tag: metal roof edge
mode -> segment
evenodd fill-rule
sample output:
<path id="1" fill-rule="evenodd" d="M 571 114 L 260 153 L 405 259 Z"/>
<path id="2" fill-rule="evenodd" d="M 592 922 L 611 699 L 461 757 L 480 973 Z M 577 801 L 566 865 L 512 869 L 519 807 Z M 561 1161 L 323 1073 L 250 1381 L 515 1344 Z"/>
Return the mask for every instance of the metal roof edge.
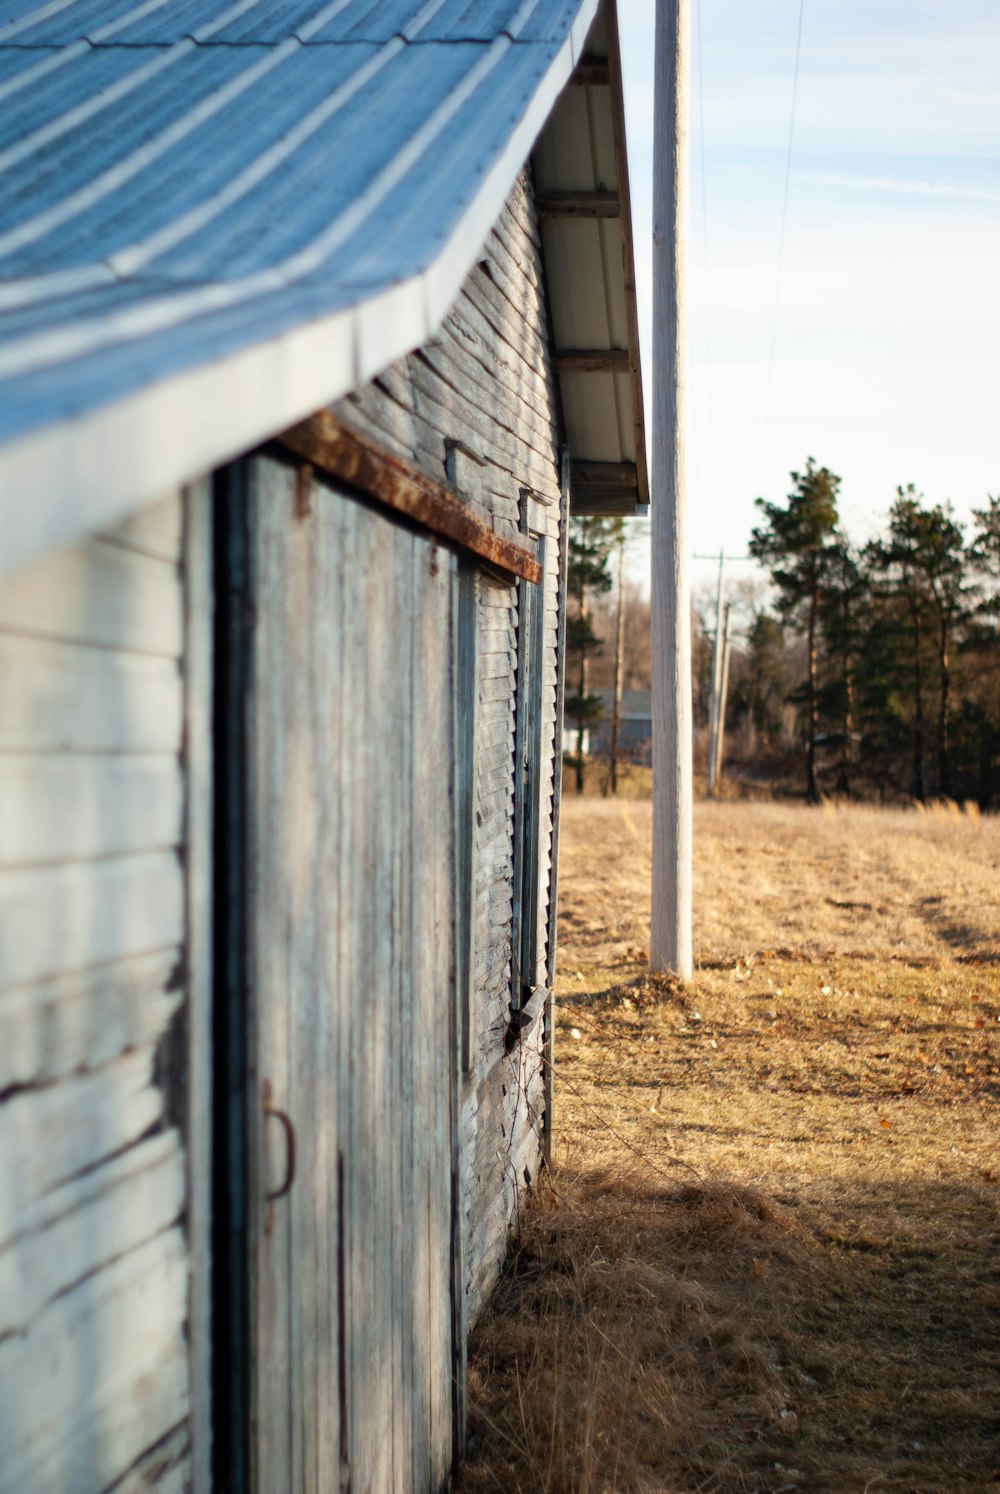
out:
<path id="1" fill-rule="evenodd" d="M 579 59 L 600 0 L 583 0 L 563 45 L 553 59 L 497 159 L 434 260 L 419 275 L 362 300 L 351 307 L 225 357 L 159 381 L 118 401 L 0 445 L 0 575 L 12 571 L 92 530 L 107 527 L 174 488 L 193 481 L 343 396 L 434 335 L 453 303 L 551 109 Z"/>

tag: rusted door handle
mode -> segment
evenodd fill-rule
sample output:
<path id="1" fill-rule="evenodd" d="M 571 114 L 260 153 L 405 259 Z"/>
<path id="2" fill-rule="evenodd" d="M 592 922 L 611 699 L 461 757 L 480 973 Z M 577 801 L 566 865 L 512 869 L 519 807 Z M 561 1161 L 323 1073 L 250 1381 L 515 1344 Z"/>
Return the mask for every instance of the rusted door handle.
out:
<path id="1" fill-rule="evenodd" d="M 288 1194 L 295 1180 L 296 1164 L 296 1139 L 294 1125 L 286 1112 L 272 1105 L 272 1087 L 270 1079 L 264 1079 L 262 1092 L 264 1116 L 278 1121 L 284 1132 L 286 1143 L 286 1167 L 284 1179 L 281 1186 L 266 1195 L 265 1233 L 270 1233 L 274 1220 L 274 1208 L 276 1201 Z"/>

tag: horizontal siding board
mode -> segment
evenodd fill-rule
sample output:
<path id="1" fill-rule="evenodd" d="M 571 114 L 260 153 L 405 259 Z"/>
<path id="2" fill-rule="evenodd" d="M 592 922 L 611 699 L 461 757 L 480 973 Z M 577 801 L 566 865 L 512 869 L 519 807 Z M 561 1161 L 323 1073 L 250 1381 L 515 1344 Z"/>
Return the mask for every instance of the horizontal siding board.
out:
<path id="1" fill-rule="evenodd" d="M 0 1091 L 14 1085 L 46 1084 L 72 1073 L 100 1067 L 127 1052 L 152 1045 L 161 1036 L 182 1000 L 182 949 L 170 947 L 153 954 L 70 972 L 61 972 L 51 978 L 0 993 Z"/>
<path id="2" fill-rule="evenodd" d="M 181 744 L 181 695 L 178 663 L 170 659 L 121 653 L 72 644 L 0 635 L 0 752 L 179 752 Z"/>
<path id="3" fill-rule="evenodd" d="M 508 672 L 498 677 L 484 677 L 481 683 L 481 702 L 484 706 L 494 701 L 509 701 L 511 694 L 511 683 Z"/>
<path id="4" fill-rule="evenodd" d="M 182 548 L 183 510 L 179 492 L 171 493 L 133 513 L 121 523 L 103 531 L 102 537 L 112 543 L 134 551 L 176 564 L 180 564 Z"/>
<path id="5" fill-rule="evenodd" d="M 481 412 L 487 423 L 495 422 L 511 435 L 504 442 L 505 447 L 523 443 L 550 464 L 556 440 L 551 407 L 541 401 L 541 409 L 524 396 L 524 381 L 500 359 L 494 361 L 480 360 L 453 337 L 446 336 L 427 345 L 422 351 L 422 358 L 444 386 L 461 395 L 472 410 Z"/>
<path id="6" fill-rule="evenodd" d="M 78 860 L 175 847 L 181 842 L 184 787 L 180 761 L 175 755 L 122 756 L 95 754 L 10 755 L 0 760 L 0 869 L 35 863 Z"/>
<path id="7" fill-rule="evenodd" d="M 151 1450 L 142 1454 L 135 1464 L 114 1487 L 113 1494 L 150 1494 L 151 1489 L 159 1494 L 198 1494 L 198 1485 L 192 1482 L 191 1437 L 188 1420 L 175 1427 Z"/>
<path id="8" fill-rule="evenodd" d="M 0 1333 L 26 1334 L 35 1318 L 48 1304 L 69 1287 L 163 1232 L 182 1215 L 185 1193 L 184 1158 L 176 1130 L 153 1137 L 71 1183 L 43 1195 L 25 1218 L 30 1220 L 30 1248 L 0 1250 Z"/>
<path id="9" fill-rule="evenodd" d="M 375 384 L 367 385 L 347 397 L 340 407 L 346 419 L 355 427 L 377 439 L 396 456 L 408 460 L 416 459 L 417 441 L 417 422 L 411 407 L 402 405 Z"/>
<path id="10" fill-rule="evenodd" d="M 179 657 L 183 644 L 182 599 L 175 564 L 97 540 L 89 545 L 70 547 L 6 579 L 0 587 L 0 631 L 10 631 L 137 652 Z"/>
<path id="11" fill-rule="evenodd" d="M 0 872 L 0 990 L 69 970 L 178 945 L 183 938 L 183 872 L 178 856 L 172 852 L 158 852 L 94 862 Z"/>
<path id="12" fill-rule="evenodd" d="M 540 455 L 550 460 L 556 444 L 555 406 L 551 387 L 526 372 L 523 361 L 508 344 L 500 342 L 490 321 L 479 304 L 468 295 L 458 300 L 441 340 L 442 353 L 450 360 L 451 368 L 442 368 L 442 376 L 452 383 L 458 375 L 468 381 L 477 405 L 488 410 L 491 393 L 490 368 L 494 369 L 493 403 L 499 403 L 508 429 L 516 432 L 519 426 L 508 418 L 513 411 L 524 423 L 526 443 Z M 516 328 L 511 328 L 510 337 L 517 336 Z"/>
<path id="13" fill-rule="evenodd" d="M 497 792 L 503 792 L 512 791 L 513 775 L 510 766 L 504 764 L 498 767 L 488 770 L 481 770 L 479 777 L 479 793 L 484 804 L 489 804 L 491 795 Z"/>
<path id="14" fill-rule="evenodd" d="M 185 648 L 179 495 L 175 493 L 106 534 L 50 556 L 0 583 L 0 1151 L 0 1447 L 0 1490 L 28 1494 L 120 1488 L 185 1489 L 190 1483 L 189 1376 L 185 1332 L 189 1262 L 181 1221 L 187 1214 L 187 1160 L 162 1085 L 165 1073 L 183 1084 L 183 1069 L 161 1060 L 184 1003 L 184 815 L 182 670 Z"/>
<path id="15" fill-rule="evenodd" d="M 419 412 L 430 427 L 453 429 L 456 437 L 478 452 L 500 472 L 508 471 L 526 485 L 539 487 L 541 491 L 551 490 L 555 477 L 554 465 L 511 432 L 492 415 L 478 409 L 449 384 L 429 370 L 423 360 L 415 358 L 413 364 L 413 382 L 419 398 Z"/>
<path id="16" fill-rule="evenodd" d="M 534 211 L 517 213 L 512 198 L 505 207 L 494 226 L 493 235 L 504 254 L 536 290 L 543 289 L 542 251 L 541 237 Z"/>
<path id="17" fill-rule="evenodd" d="M 173 1228 L 90 1276 L 52 1303 L 24 1338 L 14 1336 L 0 1344 L 0 1381 L 5 1387 L 0 1403 L 0 1441 L 5 1453 L 0 1468 L 0 1494 L 56 1490 L 61 1494 L 91 1494 L 112 1484 L 188 1413 L 186 1351 L 178 1326 L 184 1319 L 187 1282 L 186 1248 L 182 1231 Z M 37 1378 L 42 1364 L 46 1367 L 43 1387 Z"/>
<path id="18" fill-rule="evenodd" d="M 152 1055 L 149 1051 L 129 1056 L 96 1073 L 73 1077 L 57 1085 L 24 1091 L 6 1101 L 0 1138 L 0 1204 L 0 1228 L 4 1233 L 0 1246 L 20 1231 L 22 1218 L 30 1217 L 43 1195 L 126 1148 L 160 1121 L 163 1111 L 163 1096 L 151 1081 Z"/>
<path id="19" fill-rule="evenodd" d="M 499 358 L 512 358 L 523 365 L 537 369 L 549 368 L 550 353 L 545 330 L 541 327 L 533 327 L 530 321 L 513 306 L 501 288 L 486 274 L 470 276 L 463 289 L 463 299 L 477 310 L 491 330 Z M 538 316 L 539 310 L 536 302 L 534 309 Z"/>

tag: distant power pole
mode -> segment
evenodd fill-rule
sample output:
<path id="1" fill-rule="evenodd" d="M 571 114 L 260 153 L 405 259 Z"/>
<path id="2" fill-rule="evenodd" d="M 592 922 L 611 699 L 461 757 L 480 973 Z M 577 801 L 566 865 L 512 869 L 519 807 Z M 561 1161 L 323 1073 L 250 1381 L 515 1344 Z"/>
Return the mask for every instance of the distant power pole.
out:
<path id="1" fill-rule="evenodd" d="M 746 561 L 752 557 L 744 555 L 726 555 L 721 550 L 718 556 L 718 574 L 711 696 L 709 706 L 709 735 L 707 755 L 707 790 L 709 797 L 714 796 L 721 773 L 725 724 L 725 703 L 728 692 L 729 662 L 731 643 L 731 603 L 724 603 L 724 566 L 726 561 Z M 716 560 L 714 555 L 699 554 L 694 557 L 700 560 Z"/>
<path id="2" fill-rule="evenodd" d="M 731 637 L 732 605 L 727 602 L 725 610 L 725 620 L 723 630 L 720 683 L 716 713 L 716 727 L 714 743 L 714 766 L 713 783 L 716 790 L 721 779 L 724 749 L 726 704 L 728 692 L 731 652 Z"/>
<path id="3" fill-rule="evenodd" d="M 709 714 L 709 734 L 707 760 L 707 790 L 710 797 L 714 795 L 716 784 L 717 762 L 717 746 L 719 731 L 719 702 L 721 693 L 723 664 L 723 596 L 724 554 L 720 551 L 718 562 L 718 578 L 716 604 L 716 621 L 713 656 L 712 690 Z"/>
<path id="4" fill-rule="evenodd" d="M 618 790 L 618 773 L 621 743 L 625 601 L 624 580 L 625 539 L 623 533 L 618 543 L 617 606 L 613 697 L 613 712 L 609 764 L 608 787 L 611 794 L 616 795 Z"/>
<path id="5" fill-rule="evenodd" d="M 686 322 L 684 261 L 687 212 L 687 142 L 689 55 L 689 0 L 656 0 L 653 192 L 653 376 L 651 550 L 652 574 L 653 855 L 650 963 L 652 970 L 669 970 L 686 980 L 692 973 L 692 813 L 693 789 L 690 598 L 684 446 Z"/>

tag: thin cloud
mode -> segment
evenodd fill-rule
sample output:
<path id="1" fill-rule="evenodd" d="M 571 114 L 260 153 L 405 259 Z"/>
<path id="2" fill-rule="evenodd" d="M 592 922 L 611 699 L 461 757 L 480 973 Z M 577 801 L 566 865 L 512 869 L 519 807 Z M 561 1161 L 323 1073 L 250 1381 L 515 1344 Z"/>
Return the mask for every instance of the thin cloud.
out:
<path id="1" fill-rule="evenodd" d="M 970 185 L 916 181 L 886 177 L 872 177 L 804 170 L 796 173 L 797 178 L 820 184 L 841 186 L 858 190 L 878 191 L 904 195 L 939 198 L 972 202 L 1000 203 L 1000 192 Z"/>

